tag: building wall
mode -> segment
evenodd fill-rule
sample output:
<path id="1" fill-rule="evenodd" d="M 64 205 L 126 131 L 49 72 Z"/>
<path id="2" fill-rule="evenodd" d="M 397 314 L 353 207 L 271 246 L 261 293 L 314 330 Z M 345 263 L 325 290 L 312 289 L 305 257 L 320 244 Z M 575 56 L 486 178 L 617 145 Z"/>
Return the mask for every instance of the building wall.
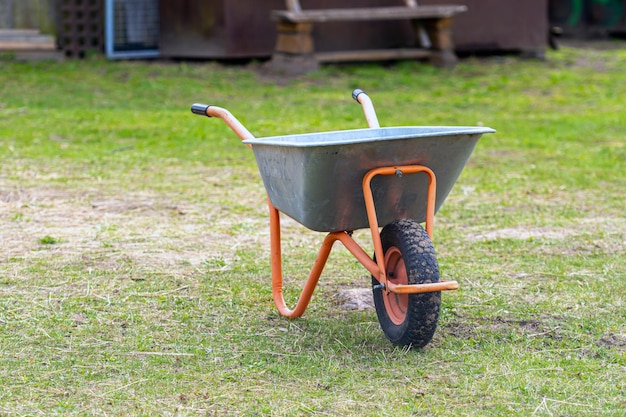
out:
<path id="1" fill-rule="evenodd" d="M 453 36 L 457 50 L 461 52 L 483 52 L 518 51 L 530 54 L 541 55 L 547 46 L 549 25 L 548 20 L 548 0 L 526 0 L 522 1 L 502 0 L 422 0 L 419 4 L 445 4 L 454 3 L 463 4 L 468 7 L 468 11 L 454 18 Z"/>

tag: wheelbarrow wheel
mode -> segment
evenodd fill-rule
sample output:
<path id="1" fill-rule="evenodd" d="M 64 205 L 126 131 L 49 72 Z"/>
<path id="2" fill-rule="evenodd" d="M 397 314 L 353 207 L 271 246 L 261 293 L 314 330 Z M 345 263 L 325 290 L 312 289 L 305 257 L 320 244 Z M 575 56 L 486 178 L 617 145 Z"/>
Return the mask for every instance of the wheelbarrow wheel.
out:
<path id="1" fill-rule="evenodd" d="M 381 328 L 388 339 L 396 345 L 422 347 L 430 342 L 435 332 L 439 316 L 441 297 L 441 292 L 414 294 L 398 294 L 385 291 L 378 286 L 378 280 L 372 276 L 373 293 L 374 303 Z M 428 235 L 421 225 L 415 221 L 403 219 L 394 221 L 383 228 L 381 238 L 388 281 L 397 284 L 415 284 L 439 282 L 439 269 L 433 245 Z"/>

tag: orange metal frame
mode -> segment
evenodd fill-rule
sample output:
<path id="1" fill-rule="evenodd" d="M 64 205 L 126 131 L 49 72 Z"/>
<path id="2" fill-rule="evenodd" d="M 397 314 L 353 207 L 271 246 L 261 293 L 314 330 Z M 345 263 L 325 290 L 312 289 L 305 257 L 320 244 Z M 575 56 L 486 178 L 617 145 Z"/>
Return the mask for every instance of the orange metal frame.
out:
<path id="1" fill-rule="evenodd" d="M 281 247 L 280 214 L 268 198 L 270 225 L 270 240 L 273 299 L 280 314 L 289 318 L 296 318 L 301 316 L 308 306 L 335 241 L 340 241 L 348 250 L 380 283 L 385 291 L 406 294 L 411 294 L 454 290 L 459 287 L 457 281 L 443 281 L 436 283 L 401 285 L 394 284 L 388 281 L 385 269 L 384 256 L 375 205 L 370 183 L 376 175 L 398 175 L 424 173 L 428 176 L 428 185 L 425 230 L 432 240 L 435 208 L 436 180 L 434 173 L 428 167 L 417 165 L 407 165 L 405 166 L 381 167 L 370 170 L 363 178 L 362 186 L 367 215 L 373 243 L 376 262 L 367 254 L 351 236 L 351 231 L 331 232 L 326 235 L 294 309 L 289 309 L 286 305 L 283 294 L 282 253 Z M 221 118 L 243 140 L 255 137 L 227 110 L 216 106 L 209 106 L 206 110 L 206 116 Z M 368 96 L 363 93 L 354 98 L 362 105 L 369 127 L 379 127 L 375 112 Z"/>
<path id="2" fill-rule="evenodd" d="M 291 318 L 301 317 L 309 303 L 335 241 L 339 240 L 358 261 L 384 286 L 384 290 L 396 293 L 409 294 L 432 292 L 457 289 L 459 284 L 455 281 L 443 281 L 436 283 L 405 285 L 397 285 L 388 281 L 384 262 L 384 257 L 375 205 L 370 184 L 373 177 L 377 175 L 401 175 L 423 172 L 427 174 L 429 178 L 427 205 L 426 230 L 431 239 L 434 219 L 436 180 L 433 172 L 427 167 L 416 165 L 377 168 L 368 172 L 363 178 L 363 191 L 370 229 L 376 257 L 376 262 L 368 255 L 350 235 L 349 231 L 334 232 L 328 233 L 323 242 L 313 266 L 294 309 L 290 310 L 285 303 L 282 291 L 283 284 L 279 210 L 274 207 L 268 198 L 270 214 L 271 263 L 272 275 L 272 291 L 275 304 L 281 315 Z"/>

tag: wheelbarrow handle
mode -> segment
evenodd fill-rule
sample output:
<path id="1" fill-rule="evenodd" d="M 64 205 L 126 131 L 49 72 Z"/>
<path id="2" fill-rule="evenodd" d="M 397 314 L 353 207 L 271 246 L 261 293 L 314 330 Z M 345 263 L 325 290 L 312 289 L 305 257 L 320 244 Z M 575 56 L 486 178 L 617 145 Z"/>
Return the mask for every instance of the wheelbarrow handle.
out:
<path id="1" fill-rule="evenodd" d="M 203 115 L 208 117 L 212 117 L 206 113 L 209 107 L 211 107 L 211 105 L 204 104 L 198 103 L 194 103 L 191 107 L 191 112 L 194 114 L 199 115 Z"/>
<path id="2" fill-rule="evenodd" d="M 352 96 L 354 100 L 361 104 L 364 112 L 367 123 L 370 128 L 381 128 L 377 118 L 372 102 L 367 94 L 361 89 L 356 89 L 352 91 Z"/>
<path id="3" fill-rule="evenodd" d="M 357 89 L 359 88 L 355 89 L 354 89 L 352 93 L 352 97 L 354 100 L 358 102 L 359 101 L 358 98 L 360 94 L 364 94 L 368 95 L 361 89 Z"/>
<path id="4" fill-rule="evenodd" d="M 243 140 L 250 139 L 254 139 L 254 135 L 245 128 L 238 119 L 227 110 L 223 108 L 216 106 L 198 103 L 196 103 L 191 106 L 191 111 L 193 114 L 210 117 L 217 117 L 221 119 Z"/>

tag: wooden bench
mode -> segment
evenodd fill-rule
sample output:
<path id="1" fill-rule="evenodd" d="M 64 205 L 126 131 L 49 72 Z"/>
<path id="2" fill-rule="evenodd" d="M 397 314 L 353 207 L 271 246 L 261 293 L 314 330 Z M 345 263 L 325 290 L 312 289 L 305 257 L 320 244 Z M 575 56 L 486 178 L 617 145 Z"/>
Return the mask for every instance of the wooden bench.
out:
<path id="1" fill-rule="evenodd" d="M 317 69 L 320 63 L 330 62 L 372 61 L 415 58 L 428 58 L 433 65 L 450 67 L 457 62 L 452 39 L 451 25 L 454 16 L 467 10 L 465 5 L 418 6 L 416 0 L 404 0 L 404 6 L 390 7 L 322 9 L 303 10 L 298 0 L 286 0 L 286 10 L 276 10 L 271 13 L 271 19 L 277 22 L 277 42 L 272 58 L 269 64 L 271 69 L 286 73 L 303 73 Z M 316 52 L 312 35 L 313 23 L 349 21 L 377 21 L 379 20 L 410 20 L 414 30 L 416 47 L 396 49 L 325 52 Z"/>

